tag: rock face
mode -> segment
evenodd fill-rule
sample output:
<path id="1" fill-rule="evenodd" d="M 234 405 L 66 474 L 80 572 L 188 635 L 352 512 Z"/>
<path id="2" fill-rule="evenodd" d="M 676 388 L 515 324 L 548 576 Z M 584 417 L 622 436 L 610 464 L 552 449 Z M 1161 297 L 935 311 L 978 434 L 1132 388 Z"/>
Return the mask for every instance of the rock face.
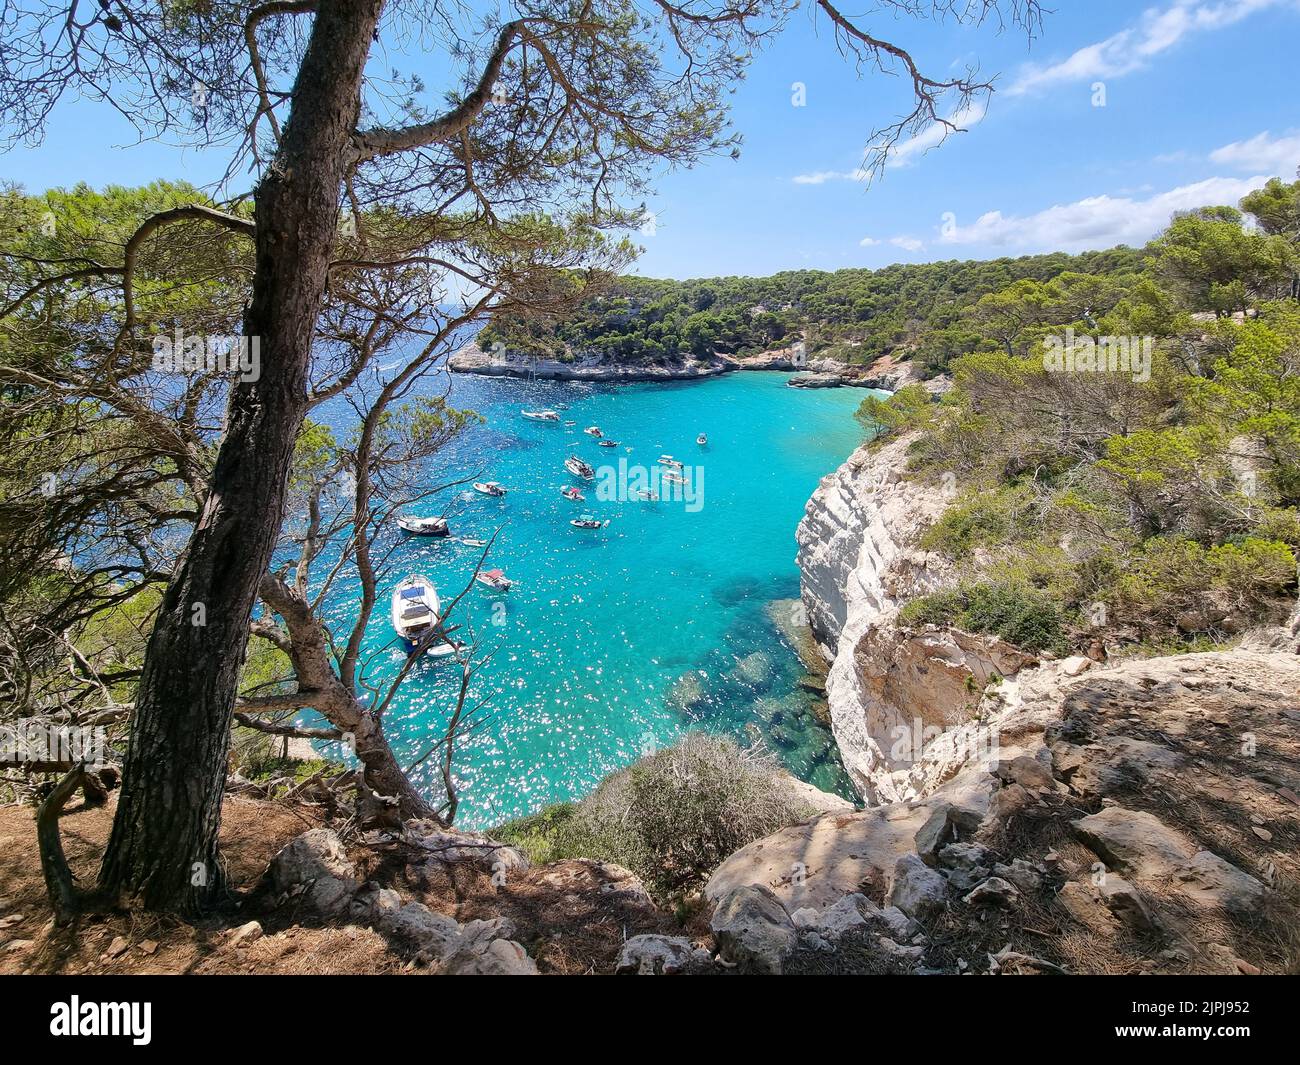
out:
<path id="1" fill-rule="evenodd" d="M 798 935 L 788 913 L 772 891 L 760 885 L 749 885 L 730 892 L 718 902 L 711 920 L 711 927 L 721 957 L 725 963 L 738 967 L 742 972 L 767 975 L 780 975 L 786 958 L 792 953 L 798 943 Z"/>
<path id="2" fill-rule="evenodd" d="M 508 353 L 485 352 L 472 342 L 452 354 L 447 361 L 451 372 L 486 376 L 608 382 L 630 382 L 698 379 L 717 376 L 738 369 L 737 363 L 725 356 L 718 355 L 704 361 L 687 357 L 668 364 L 636 366 L 611 363 L 599 358 L 579 358 L 569 362 L 512 356 Z"/>

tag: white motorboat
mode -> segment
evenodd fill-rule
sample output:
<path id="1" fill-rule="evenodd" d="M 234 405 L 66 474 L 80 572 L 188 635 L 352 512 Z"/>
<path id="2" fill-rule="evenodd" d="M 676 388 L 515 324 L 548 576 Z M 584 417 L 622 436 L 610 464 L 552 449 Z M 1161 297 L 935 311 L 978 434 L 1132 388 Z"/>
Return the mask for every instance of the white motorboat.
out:
<path id="1" fill-rule="evenodd" d="M 524 417 L 532 420 L 550 422 L 556 422 L 560 421 L 560 416 L 556 411 L 547 409 L 547 410 L 536 411 L 524 410 L 521 412 Z"/>
<path id="2" fill-rule="evenodd" d="M 598 446 L 606 448 L 615 448 L 619 446 L 619 442 L 606 439 L 602 439 L 598 441 Z"/>
<path id="3" fill-rule="evenodd" d="M 660 456 L 657 462 L 659 464 L 672 469 L 681 470 L 683 467 L 683 463 L 673 458 L 671 455 L 666 454 Z"/>
<path id="4" fill-rule="evenodd" d="M 439 622 L 440 601 L 433 583 L 423 576 L 413 575 L 400 582 L 392 594 L 392 626 L 409 651 L 415 650 L 420 640 L 430 632 Z"/>
<path id="5" fill-rule="evenodd" d="M 659 498 L 658 494 L 652 491 L 640 490 L 633 493 L 637 500 L 645 502 L 657 502 Z"/>
<path id="6" fill-rule="evenodd" d="M 439 537 L 446 537 L 451 533 L 447 521 L 441 517 L 429 517 L 399 516 L 396 521 L 400 529 L 405 533 L 416 536 Z"/>
<path id="7" fill-rule="evenodd" d="M 487 547 L 489 541 L 477 538 L 462 537 L 459 542 L 466 546 L 477 548 Z"/>
<path id="8" fill-rule="evenodd" d="M 585 497 L 576 487 L 570 486 L 566 486 L 560 489 L 562 495 L 567 499 L 574 501 L 585 501 Z"/>
<path id="9" fill-rule="evenodd" d="M 597 426 L 592 425 L 583 430 L 584 433 L 593 437 L 598 438 L 603 436 L 602 430 Z"/>
<path id="10" fill-rule="evenodd" d="M 496 591 L 508 591 L 512 586 L 513 582 L 499 569 L 492 569 L 478 572 L 475 577 L 475 581 Z"/>
<path id="11" fill-rule="evenodd" d="M 688 484 L 688 480 L 679 473 L 670 471 L 663 474 L 660 482 L 667 485 L 684 485 Z"/>
<path id="12" fill-rule="evenodd" d="M 602 521 L 597 519 L 591 514 L 584 514 L 578 518 L 570 520 L 570 524 L 575 527 L 585 529 L 601 529 L 609 524 L 608 520 Z"/>
<path id="13" fill-rule="evenodd" d="M 475 491 L 488 496 L 497 497 L 504 497 L 508 491 L 496 482 L 475 482 L 472 486 Z"/>
<path id="14" fill-rule="evenodd" d="M 707 438 L 706 434 L 702 433 L 697 436 L 696 441 L 697 445 L 703 446 L 707 445 Z"/>
<path id="15" fill-rule="evenodd" d="M 594 468 L 576 456 L 569 456 L 564 463 L 565 468 L 573 475 L 589 480 L 594 478 L 595 474 Z"/>

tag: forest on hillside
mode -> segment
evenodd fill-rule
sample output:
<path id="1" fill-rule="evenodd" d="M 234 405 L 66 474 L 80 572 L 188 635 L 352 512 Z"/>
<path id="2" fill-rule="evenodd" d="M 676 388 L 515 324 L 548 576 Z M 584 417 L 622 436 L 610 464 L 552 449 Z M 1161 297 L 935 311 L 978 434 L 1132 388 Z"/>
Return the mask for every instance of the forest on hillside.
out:
<path id="1" fill-rule="evenodd" d="M 1117 279 L 1138 277 L 1145 253 L 1123 246 L 1075 255 L 1057 253 L 981 261 L 950 261 L 893 265 L 877 270 L 861 269 L 785 271 L 768 277 L 724 277 L 676 281 L 626 275 L 615 279 L 561 320 L 496 314 L 484 330 L 479 343 L 486 348 L 501 342 L 509 352 L 568 360 L 593 353 L 616 363 L 650 364 L 690 354 L 701 358 L 715 352 L 743 357 L 805 338 L 808 357 L 832 357 L 848 363 L 870 363 L 883 354 L 916 352 L 930 373 L 940 372 L 950 355 L 975 350 L 983 338 L 969 324 L 969 311 L 984 296 L 1021 281 L 1042 283 L 1065 274 Z"/>

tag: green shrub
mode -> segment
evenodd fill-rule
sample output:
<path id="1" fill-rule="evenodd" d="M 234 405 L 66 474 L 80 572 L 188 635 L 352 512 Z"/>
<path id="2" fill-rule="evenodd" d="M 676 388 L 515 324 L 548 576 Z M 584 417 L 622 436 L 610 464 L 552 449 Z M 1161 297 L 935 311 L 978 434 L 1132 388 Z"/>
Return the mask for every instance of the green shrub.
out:
<path id="1" fill-rule="evenodd" d="M 647 756 L 628 768 L 605 778 L 593 793 L 576 805 L 562 804 L 501 826 L 492 833 L 496 838 L 522 847 L 532 860 L 543 862 L 585 856 L 622 865 L 636 873 L 658 898 L 672 898 L 700 885 L 727 856 L 755 839 L 812 816 L 814 810 L 792 800 L 776 781 L 777 768 L 772 758 L 722 737 L 691 733 L 675 746 Z"/>
<path id="2" fill-rule="evenodd" d="M 1050 597 L 1035 589 L 1011 582 L 991 582 L 969 585 L 912 600 L 900 611 L 900 622 L 914 626 L 925 624 L 951 625 L 979 634 L 995 635 L 1029 652 L 1060 651 L 1068 646 L 1061 610 Z"/>

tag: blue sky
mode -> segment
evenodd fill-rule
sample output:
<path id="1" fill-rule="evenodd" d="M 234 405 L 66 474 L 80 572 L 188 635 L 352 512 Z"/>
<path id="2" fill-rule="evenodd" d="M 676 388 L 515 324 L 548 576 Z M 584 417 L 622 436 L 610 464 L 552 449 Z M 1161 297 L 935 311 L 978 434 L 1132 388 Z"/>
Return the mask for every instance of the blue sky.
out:
<path id="1" fill-rule="evenodd" d="M 789 29 L 759 56 L 734 95 L 734 124 L 746 137 L 740 160 L 716 159 L 660 179 L 648 206 L 655 216 L 654 232 L 637 236 L 646 251 L 635 269 L 647 275 L 685 277 L 1002 256 L 1141 243 L 1161 228 L 1173 211 L 1207 203 L 1232 203 L 1271 174 L 1292 178 L 1300 161 L 1300 121 L 1294 109 L 1294 44 L 1300 31 L 1300 0 L 1164 0 L 1148 6 L 1123 0 L 1058 0 L 1032 47 L 1019 32 L 863 16 L 862 26 L 911 50 L 928 74 L 948 77 L 977 61 L 983 75 L 1000 75 L 987 112 L 964 116 L 970 130 L 925 153 L 926 141 L 908 145 L 883 178 L 869 187 L 855 174 L 871 129 L 895 119 L 907 98 L 900 80 L 869 73 L 861 80 L 836 53 L 827 26 L 798 11 Z M 77 181 L 139 183 L 166 176 L 207 183 L 222 170 L 222 153 L 135 144 L 133 133 L 99 104 L 61 105 L 41 147 L 14 150 L 0 164 L 0 173 L 33 191 Z M 805 86 L 806 106 L 792 106 L 794 83 Z M 1105 85 L 1105 106 L 1094 106 L 1096 83 Z"/>

